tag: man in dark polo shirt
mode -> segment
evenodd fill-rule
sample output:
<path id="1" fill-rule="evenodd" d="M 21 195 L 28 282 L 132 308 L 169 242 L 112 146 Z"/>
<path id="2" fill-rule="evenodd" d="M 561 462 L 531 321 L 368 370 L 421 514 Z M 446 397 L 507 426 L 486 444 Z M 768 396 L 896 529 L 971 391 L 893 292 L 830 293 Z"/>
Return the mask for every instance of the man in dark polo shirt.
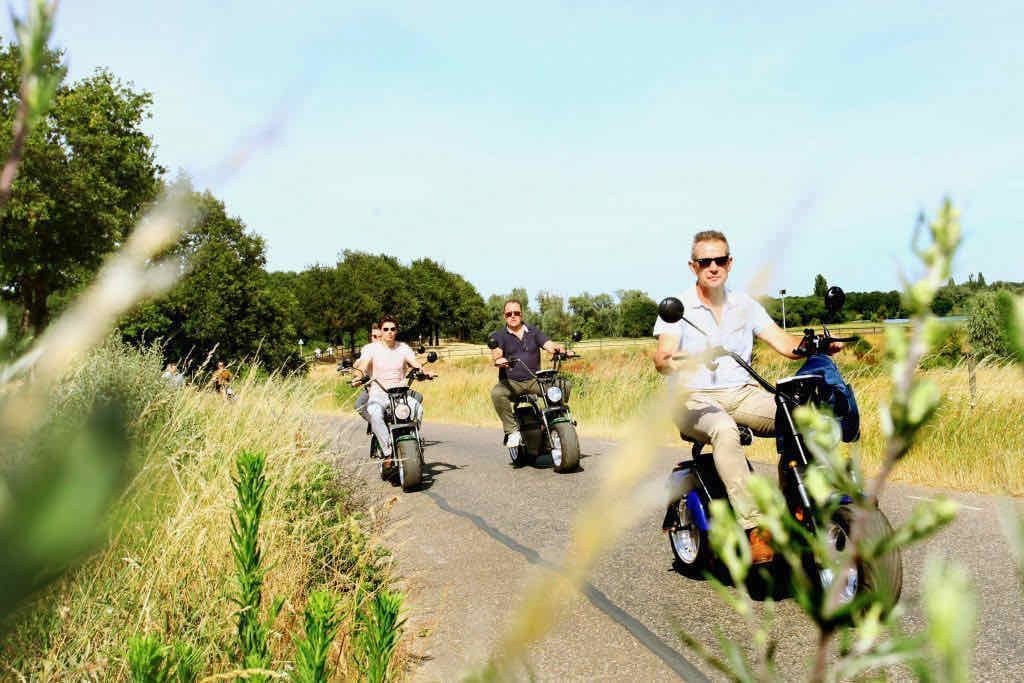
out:
<path id="1" fill-rule="evenodd" d="M 491 391 L 492 402 L 501 421 L 505 436 L 505 445 L 509 448 L 520 446 L 521 438 L 515 421 L 512 402 L 515 397 L 527 393 L 541 395 L 541 388 L 522 364 L 511 361 L 519 359 L 533 372 L 540 370 L 540 348 L 550 353 L 565 352 L 563 345 L 551 341 L 540 329 L 529 329 L 523 322 L 522 304 L 515 299 L 506 301 L 503 307 L 506 327 L 495 332 L 490 337 L 499 345 L 492 350 L 493 364 L 499 368 L 498 382 Z"/>

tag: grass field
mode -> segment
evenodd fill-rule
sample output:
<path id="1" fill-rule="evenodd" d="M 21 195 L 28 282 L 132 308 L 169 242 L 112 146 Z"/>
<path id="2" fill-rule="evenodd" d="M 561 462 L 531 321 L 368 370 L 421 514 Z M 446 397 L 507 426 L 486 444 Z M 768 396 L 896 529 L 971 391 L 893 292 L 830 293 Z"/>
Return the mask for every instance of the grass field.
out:
<path id="1" fill-rule="evenodd" d="M 1024 495 L 1024 385 L 1019 369 L 983 363 L 976 371 L 977 391 L 975 407 L 971 408 L 967 365 L 933 368 L 923 372 L 938 384 L 946 399 L 893 478 L 926 485 L 969 491 Z M 664 383 L 649 359 L 650 348 L 586 349 L 586 356 L 563 366 L 575 383 L 570 403 L 584 436 L 613 439 L 621 437 L 629 421 L 644 412 L 644 404 L 655 397 Z M 433 368 L 442 376 L 436 381 L 416 385 L 425 395 L 426 414 L 430 420 L 494 427 L 499 426 L 488 396 L 497 374 L 484 357 L 441 360 Z M 889 380 L 877 361 L 879 338 L 870 339 L 877 347 L 860 360 L 848 350 L 838 357 L 845 378 L 854 386 L 862 415 L 862 438 L 856 445 L 869 472 L 878 465 L 884 442 L 879 425 L 878 402 L 889 393 Z M 321 410 L 338 410 L 351 405 L 352 391 L 332 376 L 332 372 L 323 371 L 318 382 L 323 388 L 318 406 Z M 770 379 L 793 374 L 800 364 L 759 349 L 754 366 Z M 753 459 L 774 463 L 776 457 L 773 440 L 757 439 L 749 451 Z M 663 431 L 665 443 L 682 445 L 670 424 L 658 424 L 651 427 Z"/>
<path id="2" fill-rule="evenodd" d="M 145 383 L 149 398 L 132 430 L 135 434 L 134 477 L 112 512 L 109 543 L 103 549 L 26 604 L 0 628 L 0 680 L 127 680 L 126 642 L 132 635 L 157 634 L 164 642 L 188 644 L 200 654 L 200 674 L 221 674 L 236 669 L 235 580 L 229 541 L 234 457 L 244 448 L 267 453 L 266 473 L 270 491 L 262 514 L 261 541 L 265 558 L 264 606 L 276 595 L 284 599 L 284 607 L 271 628 L 270 640 L 274 668 L 286 668 L 294 655 L 293 639 L 304 634 L 303 612 L 309 592 L 324 587 L 344 597 L 342 636 L 331 651 L 330 662 L 344 679 L 359 678 L 351 654 L 352 597 L 356 583 L 371 591 L 387 582 L 387 560 L 369 541 L 368 521 L 353 484 L 348 485 L 326 458 L 325 445 L 311 421 L 314 388 L 304 379 L 242 377 L 235 385 L 239 399 L 229 404 L 211 392 L 189 385 L 175 392 L 160 382 L 161 356 L 116 348 L 101 351 L 81 380 L 107 384 L 103 378 L 90 380 L 91 370 L 132 386 Z"/>

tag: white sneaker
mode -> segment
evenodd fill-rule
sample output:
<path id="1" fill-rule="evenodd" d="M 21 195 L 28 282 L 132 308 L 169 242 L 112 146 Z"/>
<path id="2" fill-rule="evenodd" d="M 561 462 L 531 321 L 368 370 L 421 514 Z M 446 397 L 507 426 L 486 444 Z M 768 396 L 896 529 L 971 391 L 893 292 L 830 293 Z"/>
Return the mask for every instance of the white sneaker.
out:
<path id="1" fill-rule="evenodd" d="M 509 448 L 517 448 L 522 443 L 521 435 L 519 431 L 514 431 L 506 436 L 505 446 Z"/>

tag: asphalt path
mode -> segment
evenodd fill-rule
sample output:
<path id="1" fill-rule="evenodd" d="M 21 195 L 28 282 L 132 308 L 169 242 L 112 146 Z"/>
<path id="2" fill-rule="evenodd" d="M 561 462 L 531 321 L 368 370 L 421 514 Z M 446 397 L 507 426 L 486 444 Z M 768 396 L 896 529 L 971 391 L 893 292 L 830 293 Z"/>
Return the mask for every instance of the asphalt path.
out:
<path id="1" fill-rule="evenodd" d="M 395 554 L 397 569 L 408 595 L 410 647 L 415 662 L 412 678 L 419 681 L 455 681 L 481 667 L 501 636 L 529 583 L 556 570 L 569 540 L 572 520 L 581 503 L 593 494 L 616 456 L 613 442 L 583 438 L 581 470 L 566 474 L 554 474 L 547 459 L 529 468 L 513 469 L 500 445 L 500 430 L 428 423 L 424 428 L 426 476 L 421 490 L 409 493 L 379 479 L 369 457 L 363 422 L 337 419 L 328 423 L 337 440 L 340 466 L 362 473 L 375 497 L 392 505 L 385 542 Z M 681 630 L 713 648 L 719 631 L 746 644 L 751 639 L 742 619 L 727 607 L 706 582 L 687 578 L 674 571 L 672 554 L 660 529 L 661 510 L 628 531 L 597 565 L 579 595 L 572 596 L 557 625 L 531 650 L 522 677 L 545 681 L 589 680 L 633 681 L 721 679 L 677 637 Z M 1024 605 L 1008 547 L 999 527 L 998 512 L 1008 499 L 891 483 L 883 496 L 882 508 L 896 525 L 922 500 L 946 494 L 963 505 L 958 520 L 936 536 L 904 553 L 905 627 L 913 632 L 924 625 L 916 606 L 922 572 L 928 555 L 942 555 L 965 564 L 974 576 L 978 598 L 977 631 L 973 670 L 976 680 L 1024 681 Z M 774 634 L 779 642 L 778 661 L 787 680 L 805 679 L 814 645 L 808 622 L 791 598 L 775 603 Z M 664 448 L 664 475 L 686 452 L 681 448 Z"/>

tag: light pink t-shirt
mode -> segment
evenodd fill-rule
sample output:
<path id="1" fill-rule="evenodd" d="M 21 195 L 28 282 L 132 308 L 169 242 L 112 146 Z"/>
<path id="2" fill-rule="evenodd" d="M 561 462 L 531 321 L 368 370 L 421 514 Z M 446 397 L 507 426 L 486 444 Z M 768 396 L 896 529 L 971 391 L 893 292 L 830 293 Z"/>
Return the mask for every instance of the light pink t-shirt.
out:
<path id="1" fill-rule="evenodd" d="M 407 344 L 398 341 L 393 349 L 388 348 L 383 342 L 375 342 L 366 346 L 361 355 L 361 359 L 368 359 L 367 371 L 371 377 L 379 381 L 384 387 L 389 388 L 404 384 L 405 378 L 404 367 L 406 362 L 415 362 L 415 354 Z M 384 392 L 376 382 L 370 382 L 370 394 L 383 394 Z"/>

